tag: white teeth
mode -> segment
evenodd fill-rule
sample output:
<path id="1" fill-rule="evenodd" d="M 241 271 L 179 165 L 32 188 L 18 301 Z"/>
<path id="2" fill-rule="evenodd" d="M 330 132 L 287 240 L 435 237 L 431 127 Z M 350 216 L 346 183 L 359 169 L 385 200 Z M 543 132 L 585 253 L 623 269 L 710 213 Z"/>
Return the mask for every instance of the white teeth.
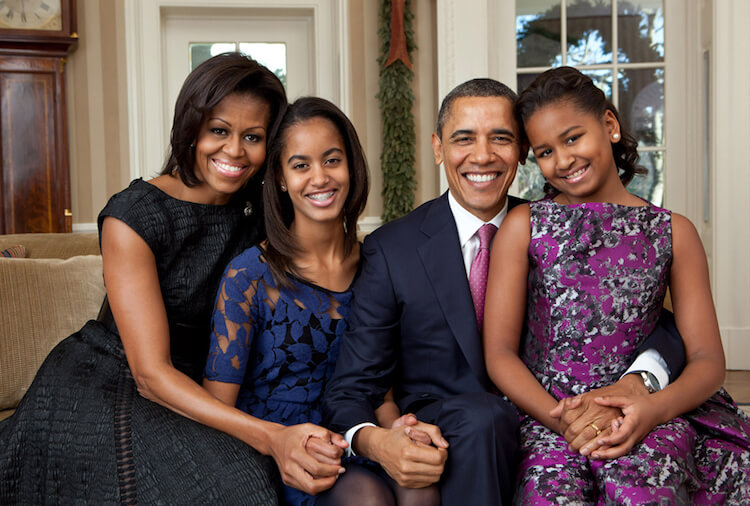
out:
<path id="1" fill-rule="evenodd" d="M 239 172 L 244 170 L 244 166 L 231 165 L 218 160 L 213 160 L 214 165 L 216 165 L 218 169 L 228 172 Z"/>
<path id="2" fill-rule="evenodd" d="M 498 177 L 498 173 L 492 172 L 494 173 L 478 174 L 466 174 L 467 179 L 473 182 L 486 182 L 491 181 Z"/>
<path id="3" fill-rule="evenodd" d="M 307 195 L 309 196 L 308 197 L 314 200 L 319 201 L 324 201 L 330 198 L 335 193 L 332 191 L 329 192 L 312 194 Z"/>
<path id="4" fill-rule="evenodd" d="M 583 167 L 577 171 L 564 177 L 564 179 L 572 179 L 579 176 L 584 173 L 587 167 Z"/>

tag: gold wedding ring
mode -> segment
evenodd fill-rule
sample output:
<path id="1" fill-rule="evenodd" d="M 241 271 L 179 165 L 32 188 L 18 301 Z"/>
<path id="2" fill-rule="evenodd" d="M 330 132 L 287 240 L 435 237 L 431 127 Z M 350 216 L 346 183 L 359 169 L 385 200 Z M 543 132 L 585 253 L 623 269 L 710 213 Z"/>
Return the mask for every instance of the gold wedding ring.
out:
<path id="1" fill-rule="evenodd" d="M 597 427 L 594 423 L 590 423 L 589 426 L 593 428 L 595 431 L 596 432 L 595 437 L 599 435 L 602 431 L 602 430 Z"/>

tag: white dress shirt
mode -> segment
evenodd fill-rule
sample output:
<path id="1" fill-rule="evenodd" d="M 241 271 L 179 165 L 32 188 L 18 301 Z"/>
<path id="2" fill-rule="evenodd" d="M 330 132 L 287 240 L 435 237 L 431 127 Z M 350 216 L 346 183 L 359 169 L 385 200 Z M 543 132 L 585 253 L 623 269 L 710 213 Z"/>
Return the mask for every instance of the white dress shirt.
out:
<path id="1" fill-rule="evenodd" d="M 483 225 L 489 223 L 494 225 L 499 228 L 507 213 L 508 209 L 507 198 L 503 209 L 489 221 L 485 222 L 471 213 L 459 204 L 449 191 L 448 196 L 449 205 L 455 221 L 458 233 L 466 274 L 468 279 L 471 267 L 480 245 L 480 241 L 477 232 Z"/>

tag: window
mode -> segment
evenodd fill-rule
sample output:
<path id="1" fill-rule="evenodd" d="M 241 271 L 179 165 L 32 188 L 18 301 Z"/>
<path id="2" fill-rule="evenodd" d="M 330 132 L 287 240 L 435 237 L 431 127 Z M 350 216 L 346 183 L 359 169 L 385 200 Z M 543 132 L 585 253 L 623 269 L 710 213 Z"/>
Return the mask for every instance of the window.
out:
<path id="1" fill-rule="evenodd" d="M 275 73 L 286 87 L 287 64 L 286 57 L 286 44 L 282 43 L 214 42 L 189 43 L 189 50 L 190 70 L 195 69 L 199 64 L 213 56 L 226 52 L 238 51 L 251 57 Z"/>
<path id="2" fill-rule="evenodd" d="M 596 84 L 616 106 L 624 123 L 639 142 L 640 163 L 648 170 L 648 175 L 636 177 L 628 186 L 632 192 L 657 205 L 662 205 L 663 197 L 666 150 L 664 131 L 664 91 L 665 71 L 664 48 L 664 13 L 663 0 L 538 0 L 532 3 L 527 0 L 516 0 L 517 90 L 522 90 L 539 74 L 547 69 L 563 65 L 573 66 L 592 78 Z M 520 196 L 529 199 L 542 198 L 544 180 L 531 154 L 526 166 L 519 166 L 518 179 Z"/>

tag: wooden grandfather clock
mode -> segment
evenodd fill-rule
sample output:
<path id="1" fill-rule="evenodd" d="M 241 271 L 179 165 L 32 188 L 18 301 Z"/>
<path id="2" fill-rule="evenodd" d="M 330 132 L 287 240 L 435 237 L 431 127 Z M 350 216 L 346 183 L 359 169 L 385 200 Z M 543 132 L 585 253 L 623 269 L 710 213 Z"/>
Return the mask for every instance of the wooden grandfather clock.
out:
<path id="1" fill-rule="evenodd" d="M 0 0 L 0 233 L 55 232 L 70 232 L 72 228 L 64 68 L 67 56 L 77 44 L 75 0 Z"/>

